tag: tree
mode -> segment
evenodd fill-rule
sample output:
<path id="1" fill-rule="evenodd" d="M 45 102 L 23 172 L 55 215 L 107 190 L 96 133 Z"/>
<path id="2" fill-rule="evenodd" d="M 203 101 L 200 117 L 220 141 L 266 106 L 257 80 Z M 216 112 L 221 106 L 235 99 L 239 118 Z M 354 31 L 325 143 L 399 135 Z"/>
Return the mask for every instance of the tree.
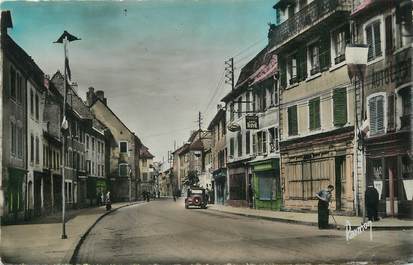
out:
<path id="1" fill-rule="evenodd" d="M 199 181 L 198 175 L 197 171 L 193 170 L 191 171 L 189 171 L 187 176 L 185 178 L 183 184 L 186 186 L 191 187 L 189 186 L 194 186 L 198 185 Z"/>

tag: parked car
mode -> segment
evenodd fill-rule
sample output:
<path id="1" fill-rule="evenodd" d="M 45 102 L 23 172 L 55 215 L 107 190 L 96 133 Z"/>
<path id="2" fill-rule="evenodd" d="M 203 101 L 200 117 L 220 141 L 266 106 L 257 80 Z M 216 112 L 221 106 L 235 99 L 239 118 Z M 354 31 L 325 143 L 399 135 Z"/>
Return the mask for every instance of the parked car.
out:
<path id="1" fill-rule="evenodd" d="M 185 208 L 187 209 L 190 207 L 188 206 L 193 206 L 198 207 L 203 209 L 207 208 L 207 199 L 206 195 L 205 190 L 204 188 L 197 187 L 193 187 L 190 189 L 188 189 L 187 196 L 185 199 Z"/>

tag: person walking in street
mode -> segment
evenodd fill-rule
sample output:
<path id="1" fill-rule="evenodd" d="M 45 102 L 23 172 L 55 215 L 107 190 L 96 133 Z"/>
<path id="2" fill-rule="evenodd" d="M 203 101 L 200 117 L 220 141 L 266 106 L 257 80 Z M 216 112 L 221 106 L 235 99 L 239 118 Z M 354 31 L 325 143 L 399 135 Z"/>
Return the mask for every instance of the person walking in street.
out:
<path id="1" fill-rule="evenodd" d="M 334 190 L 334 186 L 333 185 L 329 185 L 327 190 L 322 190 L 315 194 L 318 199 L 318 223 L 319 229 L 327 229 L 329 225 L 328 226 L 329 218 L 329 203 L 331 199 L 332 195 L 332 191 Z"/>
<path id="2" fill-rule="evenodd" d="M 368 220 L 373 221 L 378 221 L 379 219 L 378 214 L 379 194 L 377 190 L 375 189 L 373 185 L 369 185 L 366 190 L 365 193 L 365 197 L 367 213 Z"/>
<path id="3" fill-rule="evenodd" d="M 111 210 L 111 202 L 110 195 L 110 191 L 108 191 L 106 195 L 106 209 L 107 211 Z"/>

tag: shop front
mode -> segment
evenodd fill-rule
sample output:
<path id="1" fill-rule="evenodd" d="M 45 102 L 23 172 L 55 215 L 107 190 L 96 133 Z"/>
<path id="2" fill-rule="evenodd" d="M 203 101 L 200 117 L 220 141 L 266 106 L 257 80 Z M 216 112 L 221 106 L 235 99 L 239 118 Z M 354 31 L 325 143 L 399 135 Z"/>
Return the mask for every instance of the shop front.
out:
<path id="1" fill-rule="evenodd" d="M 26 175 L 26 171 L 20 169 L 12 168 L 8 168 L 8 179 L 6 185 L 7 189 L 6 198 L 7 212 L 6 217 L 4 221 L 9 222 L 14 222 L 23 217 L 24 207 L 24 182 Z"/>
<path id="2" fill-rule="evenodd" d="M 231 206 L 238 207 L 248 207 L 249 204 L 247 198 L 247 176 L 246 178 L 247 170 L 247 166 L 242 162 L 236 162 L 227 164 L 228 168 L 228 177 L 229 197 L 226 203 Z"/>
<path id="3" fill-rule="evenodd" d="M 215 199 L 214 203 L 217 204 L 224 205 L 226 197 L 226 178 L 227 180 L 226 168 L 222 168 L 215 170 L 213 173 L 214 183 Z"/>
<path id="4" fill-rule="evenodd" d="M 366 167 L 367 171 L 366 180 L 368 185 L 373 185 L 378 191 L 380 200 L 379 205 L 379 215 L 383 217 L 386 216 L 393 216 L 403 218 L 413 218 L 413 166 L 411 154 L 409 151 L 410 146 L 409 142 L 410 133 L 407 131 L 403 133 L 386 134 L 382 137 L 373 140 L 369 139 L 366 143 Z"/>
<path id="5" fill-rule="evenodd" d="M 253 171 L 253 187 L 254 205 L 256 209 L 280 210 L 282 202 L 282 195 L 280 179 L 280 171 L 279 158 L 269 159 L 270 160 L 251 162 L 251 164 Z"/>

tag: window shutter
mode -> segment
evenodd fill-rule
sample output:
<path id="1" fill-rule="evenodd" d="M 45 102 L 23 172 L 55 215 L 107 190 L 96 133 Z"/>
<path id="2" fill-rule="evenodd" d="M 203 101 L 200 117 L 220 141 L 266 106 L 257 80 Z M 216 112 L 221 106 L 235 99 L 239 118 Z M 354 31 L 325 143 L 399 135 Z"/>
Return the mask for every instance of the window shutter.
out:
<path id="1" fill-rule="evenodd" d="M 301 48 L 303 49 L 300 49 L 297 55 L 297 68 L 298 66 L 297 73 L 297 77 L 299 81 L 305 80 L 307 77 L 307 67 L 306 52 L 307 52 L 305 48 Z"/>
<path id="2" fill-rule="evenodd" d="M 377 111 L 376 102 L 376 98 L 371 98 L 369 101 L 370 125 L 370 131 L 373 135 L 374 134 L 377 132 Z"/>
<path id="3" fill-rule="evenodd" d="M 381 44 L 380 27 L 380 22 L 376 22 L 378 23 L 375 23 L 373 27 L 374 27 L 374 37 L 375 53 L 375 57 L 381 56 L 382 53 L 381 48 Z"/>
<path id="4" fill-rule="evenodd" d="M 334 90 L 333 94 L 334 120 L 334 126 L 343 126 L 347 121 L 347 111 L 346 92 L 346 88 L 339 88 Z"/>
<path id="5" fill-rule="evenodd" d="M 322 37 L 320 40 L 319 52 L 320 68 L 320 72 L 321 72 L 328 69 L 330 66 L 330 34 L 326 34 L 326 36 Z"/>
<path id="6" fill-rule="evenodd" d="M 280 66 L 280 85 L 283 89 L 284 88 L 287 86 L 287 82 L 286 67 L 286 60 L 284 58 L 280 58 L 279 64 Z"/>
<path id="7" fill-rule="evenodd" d="M 393 38 L 392 21 L 392 16 L 390 15 L 391 16 L 387 16 L 385 20 L 385 34 L 386 42 L 386 54 L 390 54 L 392 52 L 393 48 Z"/>
<path id="8" fill-rule="evenodd" d="M 318 98 L 309 101 L 309 120 L 310 130 L 318 129 L 320 126 L 320 117 L 319 113 L 320 103 L 320 98 Z"/>
<path id="9" fill-rule="evenodd" d="M 380 133 L 384 132 L 384 100 L 383 96 L 379 96 L 378 95 L 376 104 L 377 112 L 377 132 L 381 132 Z"/>
<path id="10" fill-rule="evenodd" d="M 298 130 L 297 121 L 297 105 L 288 108 L 288 123 L 289 135 L 296 135 Z"/>
<path id="11" fill-rule="evenodd" d="M 394 97 L 394 93 L 391 93 L 388 97 L 388 106 L 387 110 L 388 124 L 388 128 L 391 129 L 395 129 L 395 110 Z"/>
<path id="12" fill-rule="evenodd" d="M 371 26 L 367 26 L 365 30 L 366 30 L 366 42 L 369 48 L 368 53 L 368 60 L 374 59 L 373 58 L 373 45 L 372 28 Z"/>

